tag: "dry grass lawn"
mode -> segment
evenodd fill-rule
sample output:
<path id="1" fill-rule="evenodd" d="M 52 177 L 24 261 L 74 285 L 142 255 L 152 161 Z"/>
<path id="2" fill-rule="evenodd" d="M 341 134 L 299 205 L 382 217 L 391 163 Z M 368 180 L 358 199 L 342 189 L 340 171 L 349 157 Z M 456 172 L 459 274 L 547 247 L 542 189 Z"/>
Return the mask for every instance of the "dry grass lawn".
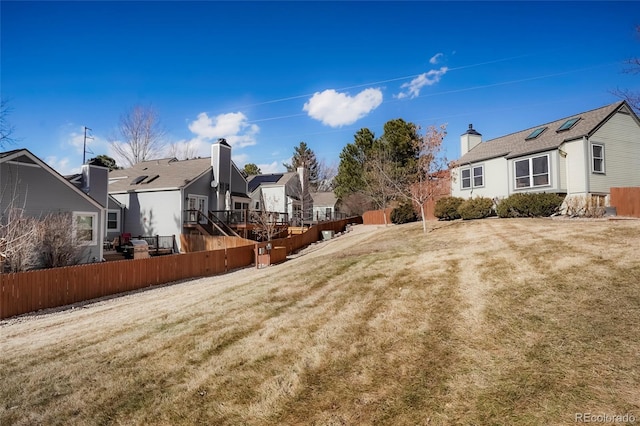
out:
<path id="1" fill-rule="evenodd" d="M 356 226 L 352 232 L 309 248 L 302 256 L 263 270 L 248 269 L 123 296 L 73 309 L 18 318 L 0 323 L 0 425 L 188 424 L 245 425 L 308 424 L 452 425 L 551 425 L 574 424 L 576 413 L 631 415 L 640 423 L 640 221 L 487 219 L 479 221 L 431 224 L 434 230 L 423 236 L 420 223 L 386 227 Z"/>

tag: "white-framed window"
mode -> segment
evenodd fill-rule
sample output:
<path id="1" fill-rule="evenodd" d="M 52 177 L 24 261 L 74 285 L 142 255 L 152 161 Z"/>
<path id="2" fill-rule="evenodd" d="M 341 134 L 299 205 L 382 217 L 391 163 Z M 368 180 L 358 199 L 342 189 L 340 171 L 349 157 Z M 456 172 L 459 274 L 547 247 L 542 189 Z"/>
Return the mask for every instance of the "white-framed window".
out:
<path id="1" fill-rule="evenodd" d="M 598 173 L 605 174 L 605 149 L 604 145 L 600 144 L 593 143 L 591 146 L 592 162 L 592 173 Z"/>
<path id="2" fill-rule="evenodd" d="M 108 232 L 118 232 L 120 229 L 120 210 L 108 210 L 107 215 L 107 219 L 106 223 Z"/>
<path id="3" fill-rule="evenodd" d="M 470 167 L 461 170 L 461 189 L 469 189 L 484 186 L 484 165 L 479 165 L 477 166 Z"/>
<path id="4" fill-rule="evenodd" d="M 546 186 L 550 184 L 549 167 L 549 155 L 547 154 L 541 156 L 533 157 L 526 159 L 514 161 L 515 175 L 515 189 L 522 189 L 535 187 Z"/>
<path id="5" fill-rule="evenodd" d="M 82 245 L 97 245 L 97 234 L 98 214 L 95 212 L 73 212 L 73 235 L 76 242 Z"/>

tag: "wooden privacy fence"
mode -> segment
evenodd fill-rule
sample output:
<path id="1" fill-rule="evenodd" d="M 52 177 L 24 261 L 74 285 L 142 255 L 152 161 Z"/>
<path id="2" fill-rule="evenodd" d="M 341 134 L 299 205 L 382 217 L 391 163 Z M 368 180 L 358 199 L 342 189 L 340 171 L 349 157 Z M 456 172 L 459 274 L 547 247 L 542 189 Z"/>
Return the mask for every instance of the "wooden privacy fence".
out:
<path id="1" fill-rule="evenodd" d="M 386 208 L 388 209 L 381 210 L 369 211 L 365 212 L 362 216 L 363 224 L 368 225 L 374 225 L 391 224 L 391 214 L 392 208 Z M 386 223 L 385 220 L 385 214 L 386 216 Z"/>
<path id="2" fill-rule="evenodd" d="M 252 243 L 248 245 L 229 248 L 132 260 L 99 263 L 7 274 L 0 274 L 0 319 L 48 308 L 58 307 L 97 298 L 185 279 L 216 275 L 235 269 L 254 265 L 254 249 L 267 243 Z M 331 222 L 325 222 L 311 227 L 306 233 L 288 238 L 271 241 L 272 246 L 286 247 L 287 254 L 320 240 L 322 230 L 344 231 L 348 223 L 361 223 L 361 217 Z"/>
<path id="3" fill-rule="evenodd" d="M 183 279 L 207 276 L 223 273 L 232 269 L 248 266 L 253 263 L 253 246 L 223 250 L 207 251 L 142 259 L 100 263 L 7 274 L 0 274 L 0 319 L 42 309 L 67 305 L 92 299 L 166 283 Z"/>
<path id="4" fill-rule="evenodd" d="M 253 246 L 256 242 L 239 237 L 231 236 L 208 236 L 197 234 L 184 234 L 180 235 L 181 249 L 182 253 L 189 253 L 198 251 L 213 250 L 249 246 Z"/>
<path id="5" fill-rule="evenodd" d="M 610 190 L 610 205 L 616 208 L 616 214 L 619 216 L 640 217 L 640 187 L 612 187 Z"/>
<path id="6" fill-rule="evenodd" d="M 387 224 L 391 224 L 391 213 L 393 209 L 389 208 L 383 210 L 367 211 L 362 215 L 364 225 L 385 225 L 384 214 L 386 214 Z M 434 216 L 435 205 L 438 199 L 442 198 L 444 196 L 436 196 L 438 197 L 423 203 L 426 220 L 438 220 L 438 218 Z M 420 206 L 414 203 L 415 210 L 418 215 L 420 215 Z"/>

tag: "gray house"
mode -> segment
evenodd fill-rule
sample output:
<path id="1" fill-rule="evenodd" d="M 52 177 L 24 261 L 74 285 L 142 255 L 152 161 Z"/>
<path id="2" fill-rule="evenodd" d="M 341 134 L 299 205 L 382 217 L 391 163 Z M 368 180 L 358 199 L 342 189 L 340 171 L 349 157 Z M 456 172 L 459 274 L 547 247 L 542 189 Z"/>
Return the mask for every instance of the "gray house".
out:
<path id="1" fill-rule="evenodd" d="M 117 201 L 114 197 L 107 193 L 107 210 L 105 222 L 105 240 L 112 241 L 123 233 L 122 220 L 124 212 L 124 206 Z M 79 173 L 73 175 L 65 176 L 66 179 L 77 187 L 83 189 L 85 178 L 85 173 Z M 106 192 L 108 188 L 108 174 L 104 176 L 104 186 Z M 84 168 L 89 167 L 94 170 L 97 168 L 106 169 L 98 166 L 83 166 Z"/>
<path id="2" fill-rule="evenodd" d="M 451 195 L 466 198 L 481 196 L 495 198 L 503 198 L 519 192 L 546 192 L 566 195 L 568 200 L 589 196 L 595 197 L 608 206 L 611 187 L 627 187 L 640 186 L 640 120 L 626 102 L 622 101 L 596 109 L 572 115 L 483 142 L 482 135 L 471 126 L 461 137 L 461 155 L 452 171 Z"/>
<path id="3" fill-rule="evenodd" d="M 81 258 L 82 263 L 100 261 L 103 256 L 103 241 L 105 233 L 107 198 L 107 182 L 108 170 L 101 167 L 84 165 L 79 180 L 81 184 L 77 186 L 70 182 L 25 148 L 1 153 L 0 154 L 0 220 L 4 220 L 9 208 L 22 208 L 25 215 L 37 218 L 44 218 L 51 213 L 68 212 L 72 214 L 74 225 L 72 231 L 76 239 L 84 248 Z"/>
<path id="4" fill-rule="evenodd" d="M 226 212 L 247 207 L 250 200 L 247 194 L 247 182 L 240 171 L 231 159 L 231 146 L 222 138 L 211 147 L 212 157 L 186 160 L 178 160 L 174 158 L 145 161 L 126 169 L 110 171 L 108 191 L 115 201 L 109 208 L 115 215 L 119 205 L 123 207 L 120 219 L 123 232 L 136 236 L 175 236 L 178 249 L 180 245 L 179 235 L 185 233 L 199 232 L 185 225 L 205 221 L 210 214 L 217 215 L 222 219 Z"/>

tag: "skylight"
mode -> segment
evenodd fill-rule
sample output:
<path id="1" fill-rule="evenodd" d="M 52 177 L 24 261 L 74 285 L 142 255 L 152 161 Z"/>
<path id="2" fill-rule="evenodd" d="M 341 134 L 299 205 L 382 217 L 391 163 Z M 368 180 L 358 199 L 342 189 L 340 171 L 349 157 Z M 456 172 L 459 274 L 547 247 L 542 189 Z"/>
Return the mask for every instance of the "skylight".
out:
<path id="1" fill-rule="evenodd" d="M 145 184 L 148 184 L 152 182 L 158 178 L 159 178 L 159 175 L 156 175 L 152 177 L 141 183 Z"/>
<path id="2" fill-rule="evenodd" d="M 565 131 L 570 129 L 579 121 L 580 117 L 576 117 L 576 118 L 569 119 L 562 124 L 557 130 L 557 132 Z"/>
<path id="3" fill-rule="evenodd" d="M 526 137 L 525 140 L 535 139 L 536 138 L 548 128 L 546 127 L 542 127 L 535 130 Z"/>
<path id="4" fill-rule="evenodd" d="M 147 175 L 143 175 L 136 178 L 131 182 L 131 185 L 136 185 L 138 184 L 148 177 Z"/>

